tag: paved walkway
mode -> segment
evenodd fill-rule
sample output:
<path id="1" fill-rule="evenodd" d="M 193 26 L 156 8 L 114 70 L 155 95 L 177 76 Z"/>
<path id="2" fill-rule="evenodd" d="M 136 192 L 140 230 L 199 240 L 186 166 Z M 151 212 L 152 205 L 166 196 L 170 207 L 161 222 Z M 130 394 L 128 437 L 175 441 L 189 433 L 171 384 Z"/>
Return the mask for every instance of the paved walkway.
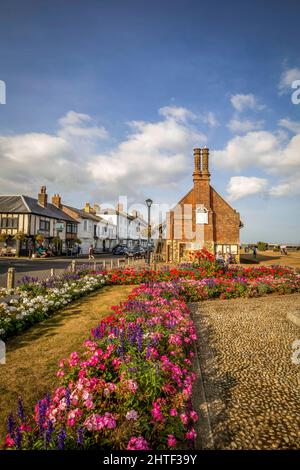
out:
<path id="1" fill-rule="evenodd" d="M 220 449 L 293 449 L 300 448 L 300 365 L 296 365 L 291 361 L 292 349 L 291 345 L 296 339 L 300 339 L 300 329 L 285 319 L 287 312 L 300 308 L 300 294 L 283 296 L 272 296 L 253 299 L 241 299 L 222 301 L 208 301 L 193 305 L 194 316 L 199 336 L 198 347 L 215 448 Z"/>

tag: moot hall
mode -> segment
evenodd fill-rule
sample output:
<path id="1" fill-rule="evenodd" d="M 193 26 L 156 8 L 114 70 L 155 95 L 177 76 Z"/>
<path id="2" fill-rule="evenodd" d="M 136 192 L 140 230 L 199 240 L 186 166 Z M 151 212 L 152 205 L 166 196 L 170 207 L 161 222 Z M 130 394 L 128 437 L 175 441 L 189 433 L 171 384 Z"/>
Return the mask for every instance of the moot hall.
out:
<path id="1" fill-rule="evenodd" d="M 165 258 L 167 262 L 182 260 L 190 251 L 197 250 L 203 247 L 207 248 L 210 252 L 215 253 L 221 251 L 224 255 L 227 251 L 232 254 L 232 258 L 239 261 L 240 235 L 240 229 L 242 226 L 240 219 L 240 214 L 229 205 L 216 191 L 210 184 L 209 161 L 209 148 L 195 148 L 194 153 L 193 187 L 167 215 L 167 228 L 165 244 Z"/>

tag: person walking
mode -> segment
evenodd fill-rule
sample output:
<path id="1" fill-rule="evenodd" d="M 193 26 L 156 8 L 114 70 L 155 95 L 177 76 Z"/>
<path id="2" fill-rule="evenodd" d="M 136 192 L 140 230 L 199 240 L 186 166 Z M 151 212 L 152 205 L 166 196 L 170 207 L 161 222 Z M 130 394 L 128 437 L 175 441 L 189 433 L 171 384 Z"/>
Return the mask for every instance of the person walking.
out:
<path id="1" fill-rule="evenodd" d="M 222 267 L 224 267 L 225 263 L 223 256 L 221 251 L 219 251 L 216 256 L 216 262 Z"/>
<path id="2" fill-rule="evenodd" d="M 228 269 L 229 265 L 231 262 L 231 255 L 228 251 L 227 253 L 226 251 L 224 264 L 226 269 Z"/>
<path id="3" fill-rule="evenodd" d="M 94 250 L 93 245 L 90 245 L 89 250 L 89 260 L 95 259 L 94 254 Z"/>
<path id="4" fill-rule="evenodd" d="M 255 260 L 257 256 L 257 247 L 255 246 L 254 245 L 252 251 L 253 249 L 253 256 Z"/>

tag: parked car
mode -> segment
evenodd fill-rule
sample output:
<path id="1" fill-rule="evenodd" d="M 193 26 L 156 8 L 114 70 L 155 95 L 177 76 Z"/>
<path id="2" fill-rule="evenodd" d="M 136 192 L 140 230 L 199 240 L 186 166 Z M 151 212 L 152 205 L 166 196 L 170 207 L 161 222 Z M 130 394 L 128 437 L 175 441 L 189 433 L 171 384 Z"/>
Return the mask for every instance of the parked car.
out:
<path id="1" fill-rule="evenodd" d="M 146 254 L 146 252 L 143 247 L 137 246 L 133 248 L 132 253 L 133 251 L 133 256 L 135 259 L 144 258 Z"/>
<path id="2" fill-rule="evenodd" d="M 118 255 L 123 254 L 124 249 L 127 248 L 126 245 L 118 245 L 113 248 L 112 252 L 114 255 Z"/>

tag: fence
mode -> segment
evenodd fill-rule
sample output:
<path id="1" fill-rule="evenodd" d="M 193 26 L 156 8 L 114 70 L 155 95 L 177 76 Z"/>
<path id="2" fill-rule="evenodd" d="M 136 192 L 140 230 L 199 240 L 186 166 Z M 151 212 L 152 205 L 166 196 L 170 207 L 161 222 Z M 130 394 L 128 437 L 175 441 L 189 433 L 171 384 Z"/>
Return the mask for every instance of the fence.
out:
<path id="1" fill-rule="evenodd" d="M 66 269 L 58 269 L 52 268 L 43 271 L 43 278 L 46 279 L 50 277 L 55 277 L 55 276 L 65 272 L 77 272 L 78 270 L 91 269 L 95 271 L 108 271 L 121 268 L 130 267 L 134 267 L 138 269 L 157 269 L 157 261 L 151 257 L 151 263 L 149 266 L 144 259 L 120 258 L 117 259 L 108 259 L 88 261 L 83 263 L 78 260 L 72 260 Z M 6 285 L 7 289 L 13 289 L 16 284 L 16 274 L 18 274 L 15 267 L 9 267 L 7 272 Z"/>

